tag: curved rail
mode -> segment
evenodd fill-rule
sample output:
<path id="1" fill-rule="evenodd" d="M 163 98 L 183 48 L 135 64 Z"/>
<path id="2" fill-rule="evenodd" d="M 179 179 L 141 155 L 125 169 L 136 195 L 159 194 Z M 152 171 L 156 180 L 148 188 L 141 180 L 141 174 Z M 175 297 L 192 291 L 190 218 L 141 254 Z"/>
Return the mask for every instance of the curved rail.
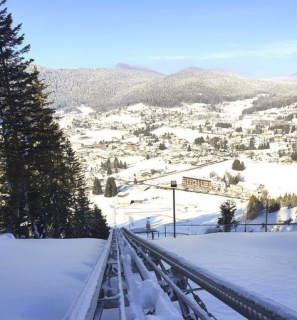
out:
<path id="1" fill-rule="evenodd" d="M 294 314 L 284 316 L 276 312 L 271 304 L 266 301 L 261 301 L 260 299 L 254 300 L 250 298 L 246 298 L 243 293 L 237 292 L 232 288 L 219 283 L 219 281 L 209 278 L 209 276 L 198 270 L 189 264 L 180 261 L 176 255 L 163 251 L 160 247 L 148 242 L 125 228 L 122 228 L 125 236 L 129 238 L 135 243 L 148 251 L 150 255 L 162 260 L 178 272 L 188 278 L 215 297 L 245 317 L 250 320 L 297 320 L 297 318 Z"/>

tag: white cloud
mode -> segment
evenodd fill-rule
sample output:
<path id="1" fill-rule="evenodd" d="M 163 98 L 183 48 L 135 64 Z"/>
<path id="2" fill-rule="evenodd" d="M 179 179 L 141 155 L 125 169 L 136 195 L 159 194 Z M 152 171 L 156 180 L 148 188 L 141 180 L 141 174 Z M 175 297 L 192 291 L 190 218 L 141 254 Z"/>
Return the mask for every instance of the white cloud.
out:
<path id="1" fill-rule="evenodd" d="M 184 60 L 188 59 L 197 60 L 203 60 L 222 59 L 240 57 L 256 57 L 279 58 L 283 58 L 290 55 L 297 53 L 297 40 L 292 40 L 290 41 L 286 41 L 267 44 L 258 48 L 237 50 L 225 51 L 196 55 L 167 56 L 151 57 L 148 59 L 153 60 Z"/>

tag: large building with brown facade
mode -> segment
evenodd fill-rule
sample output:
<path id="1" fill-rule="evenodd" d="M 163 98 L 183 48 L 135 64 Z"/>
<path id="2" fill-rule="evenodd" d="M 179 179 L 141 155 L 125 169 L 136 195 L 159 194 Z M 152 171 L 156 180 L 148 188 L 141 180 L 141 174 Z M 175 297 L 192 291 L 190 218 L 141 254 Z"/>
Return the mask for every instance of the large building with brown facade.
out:
<path id="1" fill-rule="evenodd" d="M 210 189 L 211 187 L 211 180 L 202 178 L 194 177 L 188 177 L 184 176 L 183 179 L 182 185 L 185 187 L 192 188 L 206 189 Z"/>
<path id="2" fill-rule="evenodd" d="M 225 182 L 221 181 L 218 181 L 214 179 L 210 179 L 197 177 L 191 177 L 183 176 L 183 179 L 182 183 L 183 187 L 188 188 L 194 189 L 209 190 L 213 190 L 218 191 L 226 189 Z"/>

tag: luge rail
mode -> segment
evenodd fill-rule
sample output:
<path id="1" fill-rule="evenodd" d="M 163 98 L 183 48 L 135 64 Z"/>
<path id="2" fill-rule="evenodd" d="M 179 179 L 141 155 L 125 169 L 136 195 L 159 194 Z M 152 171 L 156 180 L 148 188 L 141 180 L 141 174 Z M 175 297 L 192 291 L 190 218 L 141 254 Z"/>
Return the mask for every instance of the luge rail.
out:
<path id="1" fill-rule="evenodd" d="M 189 279 L 206 291 L 239 313 L 246 318 L 252 320 L 297 320 L 297 318 L 294 314 L 286 315 L 278 314 L 275 307 L 272 304 L 258 298 L 254 299 L 246 298 L 244 292 L 237 292 L 230 286 L 229 288 L 225 283 L 221 284 L 218 280 L 209 278 L 209 276 L 205 274 L 200 270 L 199 270 L 189 263 L 180 260 L 176 255 L 172 254 L 134 234 L 130 231 L 124 228 L 123 229 L 123 233 L 135 247 L 142 248 L 138 250 L 146 251 L 145 255 L 160 264 L 164 262 L 170 266 L 176 273 Z"/>
<path id="2" fill-rule="evenodd" d="M 174 320 L 218 320 L 210 311 L 197 294 L 201 289 L 206 291 L 248 319 L 253 320 L 297 320 L 295 315 L 280 315 L 268 302 L 246 298 L 243 293 L 235 291 L 232 287 L 228 287 L 226 283 L 222 284 L 217 279 L 211 278 L 200 269 L 180 259 L 175 255 L 147 241 L 124 228 L 120 229 L 113 228 L 105 247 L 92 272 L 85 283 L 85 287 L 68 312 L 64 320 L 95 320 L 118 319 L 122 320 L 131 319 L 145 319 L 148 315 L 152 318 L 160 316 L 165 319 Z M 193 289 L 188 280 L 190 280 L 199 286 Z M 109 309 L 118 309 L 118 317 L 110 313 L 115 311 Z M 174 303 L 178 303 L 180 311 L 178 311 Z"/>

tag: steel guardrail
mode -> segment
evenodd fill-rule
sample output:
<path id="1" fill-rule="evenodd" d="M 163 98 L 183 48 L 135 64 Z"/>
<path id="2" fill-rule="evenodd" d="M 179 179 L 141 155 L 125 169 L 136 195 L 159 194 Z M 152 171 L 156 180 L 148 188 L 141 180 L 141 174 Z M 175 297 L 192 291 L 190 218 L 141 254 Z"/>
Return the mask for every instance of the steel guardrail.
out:
<path id="1" fill-rule="evenodd" d="M 143 248 L 147 249 L 151 254 L 157 258 L 161 259 L 181 274 L 187 277 L 202 288 L 221 301 L 245 317 L 250 320 L 297 320 L 297 317 L 287 311 L 285 317 L 274 310 L 273 305 L 266 301 L 262 301 L 259 297 L 257 301 L 244 297 L 244 293 L 236 292 L 234 288 L 230 288 L 225 284 L 220 284 L 218 280 L 215 281 L 208 276 L 197 270 L 192 266 L 188 264 L 184 261 L 182 262 L 176 257 L 168 252 L 164 252 L 161 248 L 145 240 L 123 227 L 123 233 L 137 243 Z"/>

